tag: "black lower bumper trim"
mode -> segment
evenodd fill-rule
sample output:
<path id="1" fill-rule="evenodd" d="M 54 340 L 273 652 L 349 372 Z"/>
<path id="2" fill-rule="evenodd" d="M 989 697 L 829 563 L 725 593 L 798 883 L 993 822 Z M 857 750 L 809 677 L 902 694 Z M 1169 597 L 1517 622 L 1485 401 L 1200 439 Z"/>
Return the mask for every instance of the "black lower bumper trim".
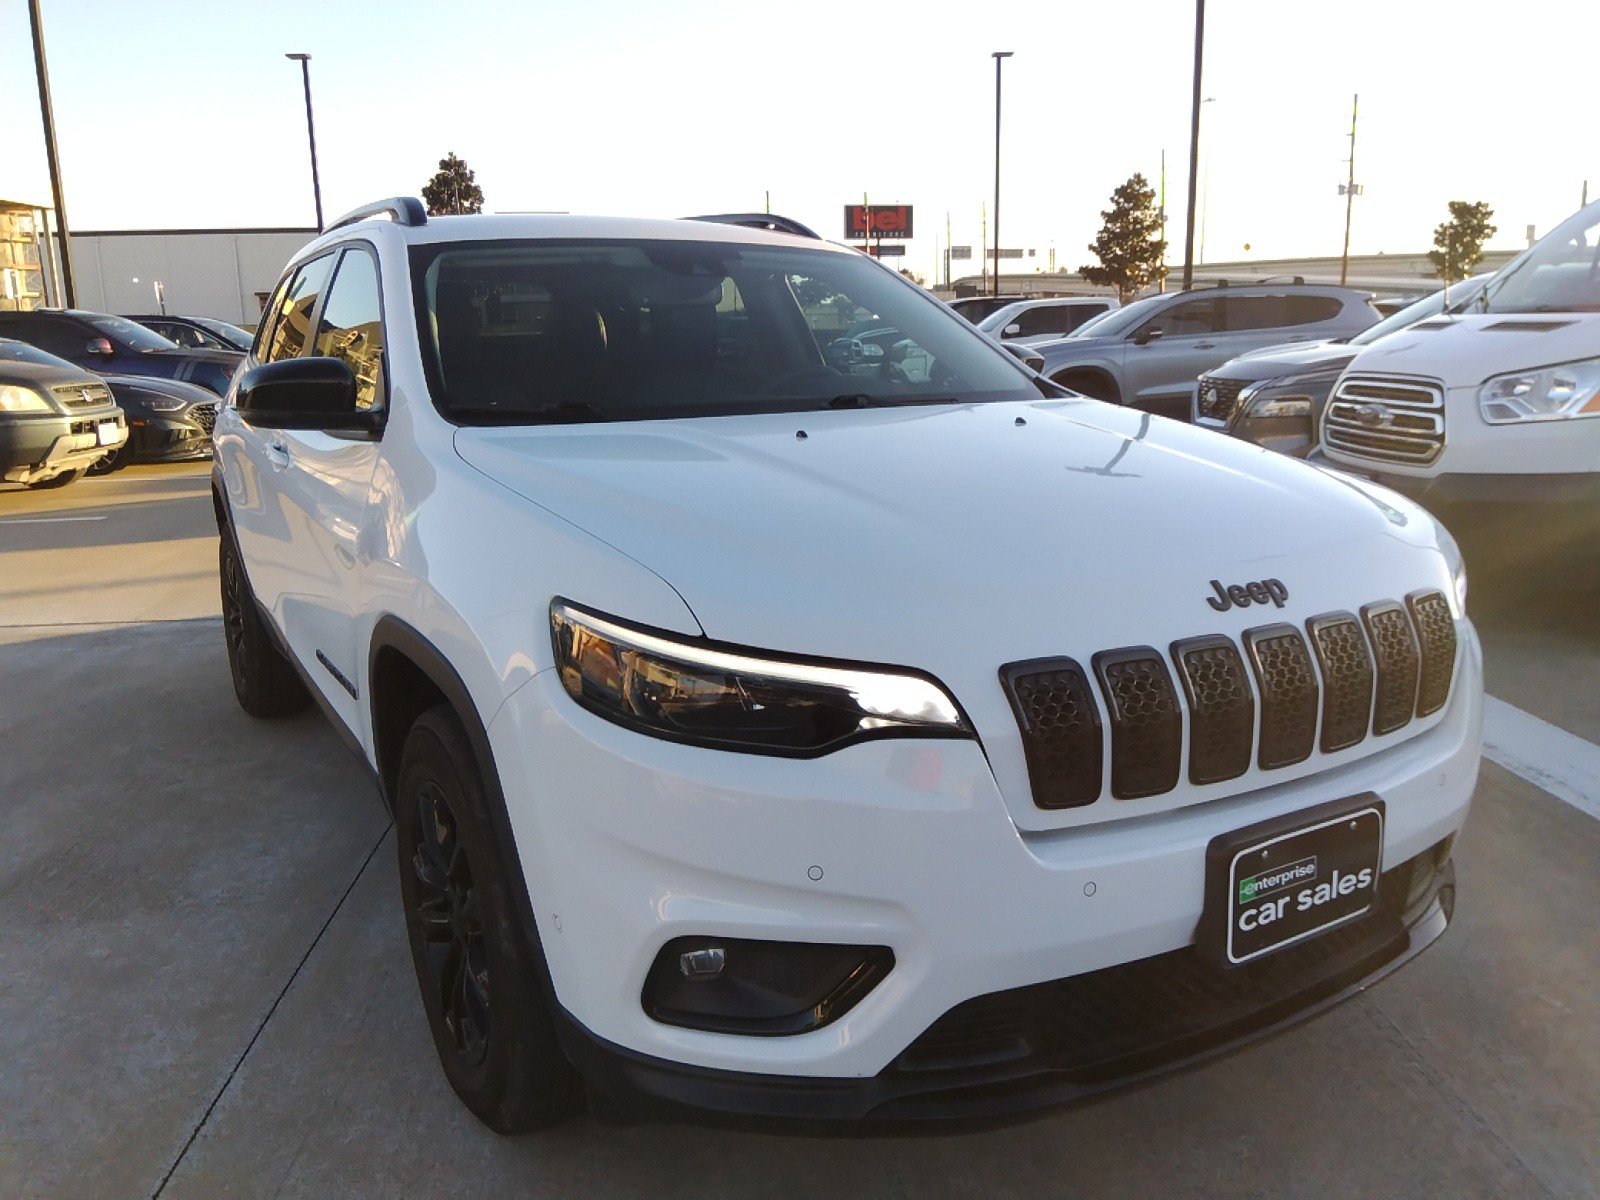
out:
<path id="1" fill-rule="evenodd" d="M 1308 975 L 1297 990 L 1278 993 L 1260 1007 L 1219 1024 L 1196 1022 L 1193 1032 L 1137 1047 L 1120 1046 L 1115 1056 L 1086 1064 L 1081 1046 L 1060 1047 L 997 1060 L 976 1056 L 960 1066 L 946 1064 L 932 1070 L 907 1058 L 919 1042 L 878 1075 L 861 1078 L 782 1076 L 694 1067 L 637 1053 L 594 1036 L 567 1013 L 559 1031 L 563 1049 L 585 1080 L 599 1115 L 622 1120 L 665 1119 L 811 1132 L 878 1132 L 1004 1123 L 1200 1065 L 1314 1017 L 1399 969 L 1441 936 L 1454 913 L 1454 864 L 1430 864 L 1428 885 L 1374 927 L 1372 935 L 1331 955 L 1324 973 Z M 1431 851 L 1391 872 L 1402 887 L 1410 881 L 1410 866 L 1430 858 Z"/>

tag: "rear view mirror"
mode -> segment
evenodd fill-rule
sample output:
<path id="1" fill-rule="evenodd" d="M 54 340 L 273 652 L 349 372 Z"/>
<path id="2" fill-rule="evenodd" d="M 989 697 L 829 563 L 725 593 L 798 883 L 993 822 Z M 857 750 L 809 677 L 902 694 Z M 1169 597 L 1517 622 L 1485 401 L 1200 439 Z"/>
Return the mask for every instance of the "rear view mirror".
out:
<path id="1" fill-rule="evenodd" d="M 312 357 L 277 361 L 252 367 L 240 376 L 235 401 L 238 412 L 247 424 L 261 428 L 318 431 L 378 432 L 382 425 L 382 413 L 356 407 L 356 380 L 348 365 L 338 358 Z"/>
<path id="2" fill-rule="evenodd" d="M 111 342 L 105 337 L 96 337 L 88 340 L 85 346 L 85 352 L 91 356 L 110 357 L 114 354 L 114 348 Z"/>
<path id="3" fill-rule="evenodd" d="M 1133 335 L 1132 341 L 1137 345 L 1145 345 L 1154 340 L 1161 338 L 1164 332 L 1161 328 L 1142 328 Z"/>
<path id="4" fill-rule="evenodd" d="M 1014 337 L 1019 335 L 1021 331 L 1020 323 L 1014 322 L 1004 327 L 1002 331 L 1002 336 L 1006 338 Z"/>

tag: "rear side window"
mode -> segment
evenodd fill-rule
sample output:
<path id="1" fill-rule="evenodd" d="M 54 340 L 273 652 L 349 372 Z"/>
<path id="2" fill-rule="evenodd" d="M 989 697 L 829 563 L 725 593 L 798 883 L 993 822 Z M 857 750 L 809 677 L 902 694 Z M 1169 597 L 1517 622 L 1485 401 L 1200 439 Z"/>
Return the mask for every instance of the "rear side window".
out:
<path id="1" fill-rule="evenodd" d="M 1344 305 L 1336 297 L 1309 295 L 1296 295 L 1289 297 L 1289 323 L 1295 325 L 1313 324 L 1336 319 L 1342 313 Z"/>
<path id="2" fill-rule="evenodd" d="M 1226 330 L 1230 332 L 1241 332 L 1282 327 L 1291 324 L 1289 306 L 1290 298 L 1283 295 L 1266 295 L 1262 296 L 1242 296 L 1230 297 L 1225 300 L 1227 315 Z"/>
<path id="3" fill-rule="evenodd" d="M 313 355 L 342 359 L 350 367 L 356 379 L 356 403 L 358 408 L 369 410 L 381 406 L 384 394 L 383 371 L 384 335 L 377 268 L 372 255 L 361 249 L 348 249 L 343 255 L 319 319 Z"/>
<path id="4" fill-rule="evenodd" d="M 264 343 L 263 362 L 269 362 L 296 357 L 303 353 L 309 339 L 311 318 L 317 302 L 325 288 L 333 260 L 332 254 L 315 259 L 299 268 L 277 301 L 272 328 Z"/>

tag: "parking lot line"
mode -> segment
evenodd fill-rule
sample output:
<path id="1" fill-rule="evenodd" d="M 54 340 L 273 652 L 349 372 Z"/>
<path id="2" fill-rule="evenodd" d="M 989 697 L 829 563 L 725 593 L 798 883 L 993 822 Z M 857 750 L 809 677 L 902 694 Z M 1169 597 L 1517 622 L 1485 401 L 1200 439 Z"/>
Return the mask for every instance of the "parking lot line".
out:
<path id="1" fill-rule="evenodd" d="M 0 524 L 8 525 L 17 524 L 86 522 L 101 521 L 106 519 L 106 514 L 95 515 L 56 516 L 42 517 L 18 517 L 0 518 Z"/>
<path id="2" fill-rule="evenodd" d="M 1600 821 L 1600 747 L 1495 697 L 1485 695 L 1483 756 L 1594 818 Z"/>

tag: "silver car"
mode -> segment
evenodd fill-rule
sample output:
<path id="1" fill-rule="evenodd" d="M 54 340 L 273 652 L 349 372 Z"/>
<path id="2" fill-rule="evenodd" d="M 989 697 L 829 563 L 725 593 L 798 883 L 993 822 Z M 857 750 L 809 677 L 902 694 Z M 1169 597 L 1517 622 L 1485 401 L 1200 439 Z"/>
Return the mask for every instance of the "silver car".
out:
<path id="1" fill-rule="evenodd" d="M 1332 286 L 1268 284 L 1220 287 L 1150 296 L 1092 320 L 1068 338 L 1034 347 L 1046 359 L 1043 374 L 1057 383 L 1090 396 L 1184 419 L 1189 417 L 1197 377 L 1250 350 L 1281 343 L 1321 341 L 1351 336 L 1378 322 L 1367 292 Z"/>

